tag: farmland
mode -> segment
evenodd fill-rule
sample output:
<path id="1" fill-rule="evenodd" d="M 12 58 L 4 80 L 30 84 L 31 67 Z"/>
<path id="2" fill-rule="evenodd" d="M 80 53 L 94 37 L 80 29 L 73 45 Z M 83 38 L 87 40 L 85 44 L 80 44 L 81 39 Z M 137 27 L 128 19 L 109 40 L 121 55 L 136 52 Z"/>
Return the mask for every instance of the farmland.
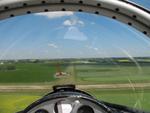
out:
<path id="1" fill-rule="evenodd" d="M 1 99 L 0 108 L 0 113 L 5 113 L 16 112 L 23 109 L 32 102 L 36 100 L 41 97 L 49 91 L 53 85 L 64 84 L 64 83 L 71 84 L 75 84 L 78 86 L 82 86 L 81 88 L 88 92 L 97 98 L 102 100 L 118 104 L 120 104 L 145 110 L 150 111 L 150 104 L 148 100 L 150 100 L 150 63 L 148 58 L 137 59 L 138 63 L 133 62 L 129 59 L 125 59 L 121 58 L 122 59 L 78 59 L 46 60 L 32 60 L 10 61 L 0 61 L 0 84 L 2 91 L 0 88 L 0 101 Z M 53 75 L 60 71 L 68 73 L 69 75 L 57 78 Z M 88 85 L 94 86 L 94 88 L 88 88 Z M 117 87 L 110 87 L 115 85 Z M 24 87 L 18 87 L 22 85 Z M 29 85 L 29 90 L 28 88 Z"/>
<path id="2" fill-rule="evenodd" d="M 135 66 L 121 66 L 117 67 L 113 66 L 108 66 L 90 65 L 79 65 L 75 67 L 77 68 L 76 69 L 77 81 L 81 81 L 78 83 L 92 84 L 107 84 L 116 83 L 131 83 L 129 82 L 137 83 L 141 83 L 150 82 L 150 75 L 149 66 L 144 66 L 139 69 Z"/>
<path id="3" fill-rule="evenodd" d="M 0 84 L 17 84 L 15 83 L 24 84 L 44 84 L 42 83 L 48 84 L 52 84 L 59 81 L 63 81 L 63 77 L 61 80 L 54 77 L 55 73 L 59 71 L 66 72 L 70 73 L 70 76 L 66 78 L 68 79 L 72 78 L 71 82 L 75 82 L 78 84 L 98 84 L 125 83 L 131 83 L 129 82 L 138 83 L 149 83 L 150 81 L 150 63 L 144 63 L 146 62 L 136 65 L 135 63 L 113 64 L 112 65 L 112 61 L 110 62 L 104 62 L 104 63 L 96 61 L 91 61 L 87 63 L 88 62 L 83 60 L 75 61 L 77 60 L 70 61 L 72 60 L 66 61 L 59 61 L 59 69 L 58 70 L 57 61 L 49 61 L 29 62 L 8 62 L 2 65 L 0 65 Z M 124 62 L 121 59 L 121 63 Z M 128 61 L 124 60 L 126 62 Z"/>
<path id="4" fill-rule="evenodd" d="M 35 83 L 46 82 L 50 82 L 56 79 L 54 78 L 53 74 L 54 75 L 56 71 L 56 67 L 52 65 L 43 64 L 39 63 L 16 63 L 14 64 L 8 64 L 14 66 L 15 66 L 16 69 L 14 70 L 3 70 L 5 71 L 1 70 L 0 73 L 0 83 Z M 66 67 L 64 66 L 62 69 L 63 69 Z"/>

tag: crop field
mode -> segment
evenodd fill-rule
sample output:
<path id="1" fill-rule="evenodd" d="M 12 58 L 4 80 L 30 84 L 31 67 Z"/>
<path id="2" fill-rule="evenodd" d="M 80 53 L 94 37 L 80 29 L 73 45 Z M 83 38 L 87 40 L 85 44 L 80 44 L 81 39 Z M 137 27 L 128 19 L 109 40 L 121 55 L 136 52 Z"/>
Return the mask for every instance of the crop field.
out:
<path id="1" fill-rule="evenodd" d="M 22 85 L 26 86 L 35 85 L 46 85 L 50 87 L 56 84 L 65 84 L 63 83 L 82 85 L 82 88 L 87 91 L 98 99 L 113 103 L 125 105 L 136 108 L 145 110 L 150 112 L 150 101 L 149 103 L 150 97 L 150 86 L 144 86 L 145 83 L 150 83 L 150 63 L 143 65 L 139 66 L 133 65 L 107 65 L 88 63 L 89 64 L 83 63 L 71 63 L 66 64 L 60 63 L 59 66 L 55 63 L 46 63 L 40 62 L 36 63 L 19 62 L 15 63 L 10 63 L 0 64 L 0 86 L 6 85 L 11 86 L 11 85 L 16 86 Z M 18 89 L 13 88 L 10 93 L 8 90 L 0 90 L 0 113 L 14 113 L 23 109 L 34 101 L 42 97 L 48 90 L 41 90 L 34 92 L 35 90 L 22 91 L 25 89 Z M 119 84 L 128 84 L 132 86 L 128 88 L 110 88 L 112 87 L 106 88 L 84 88 L 84 86 L 90 85 L 94 85 L 98 87 L 101 85 L 108 85 Z M 56 78 L 54 75 L 59 71 L 66 72 L 70 75 L 59 78 Z M 137 83 L 143 84 L 143 87 L 136 87 L 131 85 Z"/>
<path id="2" fill-rule="evenodd" d="M 131 83 L 129 82 L 138 83 L 145 83 L 145 82 L 149 83 L 150 81 L 150 65 L 143 66 L 139 67 L 131 65 L 132 66 L 121 66 L 93 65 L 86 65 L 81 64 L 83 65 L 62 65 L 61 67 L 61 71 L 66 71 L 70 73 L 70 77 L 67 78 L 74 78 L 74 80 L 72 80 L 73 83 L 76 82 L 79 84 L 98 84 L 123 83 Z M 3 67 L 10 66 L 15 66 L 15 69 L 5 70 L 3 69 L 2 71 L 0 68 L 0 84 L 6 83 L 10 84 L 11 83 L 15 83 L 13 84 L 20 83 L 26 84 L 33 83 L 48 83 L 52 84 L 56 82 L 57 79 L 54 76 L 54 75 L 57 71 L 57 69 L 56 65 L 47 64 L 41 63 L 16 63 L 14 64 L 8 65 L 3 65 Z M 0 67 L 1 69 L 1 65 Z"/>
<path id="3" fill-rule="evenodd" d="M 76 71 L 76 77 L 79 84 L 81 83 L 84 84 L 108 84 L 117 83 L 115 84 L 122 83 L 149 83 L 150 81 L 150 66 L 145 66 L 138 68 L 140 67 L 132 66 L 116 66 L 118 67 L 113 66 L 91 65 L 78 65 L 75 67 Z"/>
<path id="4" fill-rule="evenodd" d="M 38 63 L 16 63 L 12 64 L 8 64 L 0 66 L 0 67 L 15 66 L 15 69 L 6 69 L 0 70 L 0 81 L 1 85 L 3 83 L 36 83 L 53 82 L 55 80 L 54 75 L 56 72 L 56 67 L 57 66 L 53 65 Z M 62 66 L 62 70 L 65 69 L 65 66 Z"/>

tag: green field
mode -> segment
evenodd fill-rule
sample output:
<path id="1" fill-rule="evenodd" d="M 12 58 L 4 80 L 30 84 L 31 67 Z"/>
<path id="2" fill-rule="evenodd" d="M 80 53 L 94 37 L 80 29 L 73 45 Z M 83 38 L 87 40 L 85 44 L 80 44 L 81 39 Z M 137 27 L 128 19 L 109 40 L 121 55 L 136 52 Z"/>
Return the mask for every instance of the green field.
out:
<path id="1" fill-rule="evenodd" d="M 150 97 L 150 90 L 134 90 L 136 91 L 130 90 L 105 90 L 93 89 L 88 91 L 90 94 L 95 96 L 96 98 L 107 102 L 119 104 L 131 107 L 138 109 L 144 110 L 146 111 L 150 111 L 150 101 L 149 103 Z"/>
<path id="2" fill-rule="evenodd" d="M 110 83 L 108 84 L 114 83 L 118 84 L 119 83 L 131 83 L 129 82 L 138 83 L 149 83 L 150 81 L 150 66 L 143 66 L 139 68 L 135 66 L 112 66 L 94 65 L 78 65 L 75 67 L 76 71 L 76 76 L 78 83 L 87 84 L 105 84 Z"/>
<path id="3" fill-rule="evenodd" d="M 97 98 L 105 101 L 128 106 L 136 108 L 141 109 L 148 111 L 150 111 L 150 107 L 149 109 L 150 104 L 149 99 L 150 101 L 150 91 L 138 91 L 126 90 L 114 91 L 108 90 L 110 91 L 104 91 L 97 89 L 93 90 L 92 88 L 92 90 L 88 90 L 89 93 L 93 95 Z M 35 93 L 31 92 L 29 93 L 0 93 L 0 101 L 1 99 L 0 106 L 0 113 L 14 113 L 18 111 L 22 110 L 34 101 L 42 97 L 43 94 L 44 96 L 44 93 Z"/>
<path id="4" fill-rule="evenodd" d="M 31 93 L 24 93 L 20 92 L 22 93 L 0 93 L 0 113 L 15 113 L 21 110 L 22 110 L 30 104 L 41 97 L 41 94 L 35 93 L 29 92 Z"/>
<path id="5" fill-rule="evenodd" d="M 150 65 L 143 66 L 139 67 L 133 65 L 125 66 L 120 66 L 94 65 L 85 65 L 81 64 L 83 65 L 61 65 L 61 71 L 66 71 L 70 73 L 71 74 L 70 77 L 74 76 L 74 80 L 72 80 L 73 84 L 75 82 L 78 84 L 94 84 L 121 83 L 131 83 L 129 82 L 138 83 L 145 83 L 145 82 L 149 83 L 150 81 Z M 52 84 L 56 82 L 57 79 L 54 76 L 54 75 L 57 71 L 57 69 L 56 65 L 49 64 L 43 63 L 13 63 L 15 64 L 10 64 L 14 66 L 15 66 L 15 70 L 0 70 L 0 84 L 3 84 L 8 83 L 8 84 L 12 83 L 16 84 L 17 83 L 33 83 L 31 84 L 38 83 L 48 83 Z M 72 70 L 67 70 L 70 69 Z"/>
<path id="6" fill-rule="evenodd" d="M 42 62 L 34 63 L 26 63 L 21 62 L 17 63 L 9 63 L 1 65 L 0 66 L 0 85 L 31 85 L 35 84 L 41 85 L 45 84 L 51 86 L 55 84 L 64 84 L 75 83 L 79 85 L 84 85 L 89 84 L 87 85 L 110 84 L 115 84 L 130 83 L 128 84 L 137 83 L 150 83 L 150 64 L 144 65 L 140 66 L 142 67 L 138 67 L 135 65 L 112 65 L 90 64 L 64 64 L 66 65 L 60 63 L 61 71 L 66 72 L 67 72 L 71 75 L 60 78 L 55 78 L 54 75 L 58 70 L 56 64 L 52 63 L 40 63 Z M 89 93 L 93 95 L 99 99 L 109 102 L 125 105 L 136 108 L 145 110 L 150 111 L 150 87 L 145 87 L 147 88 L 135 88 L 135 90 L 129 89 L 93 89 L 86 89 Z M 36 92 L 29 92 L 31 93 L 23 92 L 19 92 L 14 90 L 13 93 L 6 93 L 5 91 L 0 93 L 0 113 L 13 113 L 19 111 L 23 109 L 32 102 L 41 97 L 46 93 L 42 91 L 43 90 Z"/>
<path id="7" fill-rule="evenodd" d="M 0 83 L 36 83 L 53 82 L 55 80 L 54 75 L 56 72 L 56 67 L 57 66 L 53 65 L 38 63 L 15 63 L 13 64 L 8 64 L 14 66 L 15 66 L 16 69 L 14 70 L 0 70 Z M 62 65 L 62 70 L 63 70 L 67 67 L 63 66 Z M 6 67 L 8 65 L 7 63 Z M 5 66 L 4 64 L 3 67 Z"/>

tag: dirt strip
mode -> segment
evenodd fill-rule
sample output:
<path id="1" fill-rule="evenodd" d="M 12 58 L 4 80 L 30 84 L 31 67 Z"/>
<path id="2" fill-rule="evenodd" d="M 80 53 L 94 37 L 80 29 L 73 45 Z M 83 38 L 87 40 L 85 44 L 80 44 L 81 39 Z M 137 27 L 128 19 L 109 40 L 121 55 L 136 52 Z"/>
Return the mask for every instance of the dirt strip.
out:
<path id="1" fill-rule="evenodd" d="M 150 83 L 136 83 L 132 84 L 128 83 L 129 84 L 106 84 L 92 85 L 78 85 L 77 88 L 82 89 L 94 89 L 92 88 L 99 89 L 124 89 L 129 88 L 130 89 L 141 88 L 145 88 L 150 87 Z"/>
<path id="2" fill-rule="evenodd" d="M 136 83 L 132 84 L 128 83 L 129 84 L 105 84 L 89 85 L 77 85 L 76 87 L 79 89 L 131 89 L 135 90 L 137 88 L 150 88 L 150 83 Z M 52 86 L 50 85 L 0 85 L 0 92 L 8 92 L 23 91 L 34 91 L 38 90 L 36 91 L 41 90 L 51 90 L 52 88 Z"/>

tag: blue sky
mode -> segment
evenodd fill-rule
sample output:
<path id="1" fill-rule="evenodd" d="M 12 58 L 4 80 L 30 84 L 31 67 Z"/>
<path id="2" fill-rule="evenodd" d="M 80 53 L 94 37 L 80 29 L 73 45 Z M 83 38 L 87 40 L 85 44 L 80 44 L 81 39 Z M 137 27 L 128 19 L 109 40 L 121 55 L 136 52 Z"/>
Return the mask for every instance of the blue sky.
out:
<path id="1" fill-rule="evenodd" d="M 141 33 L 132 28 L 128 27 L 128 26 L 114 20 L 109 19 L 105 17 L 91 14 L 84 13 L 66 12 L 68 13 L 60 12 L 54 12 L 52 13 L 44 13 L 21 16 L 1 21 L 0 22 L 0 59 L 33 59 L 33 58 L 37 59 L 66 58 L 74 58 L 109 57 L 127 57 L 150 56 L 150 39 Z M 137 2 L 142 5 L 150 9 L 150 0 L 131 0 Z"/>

